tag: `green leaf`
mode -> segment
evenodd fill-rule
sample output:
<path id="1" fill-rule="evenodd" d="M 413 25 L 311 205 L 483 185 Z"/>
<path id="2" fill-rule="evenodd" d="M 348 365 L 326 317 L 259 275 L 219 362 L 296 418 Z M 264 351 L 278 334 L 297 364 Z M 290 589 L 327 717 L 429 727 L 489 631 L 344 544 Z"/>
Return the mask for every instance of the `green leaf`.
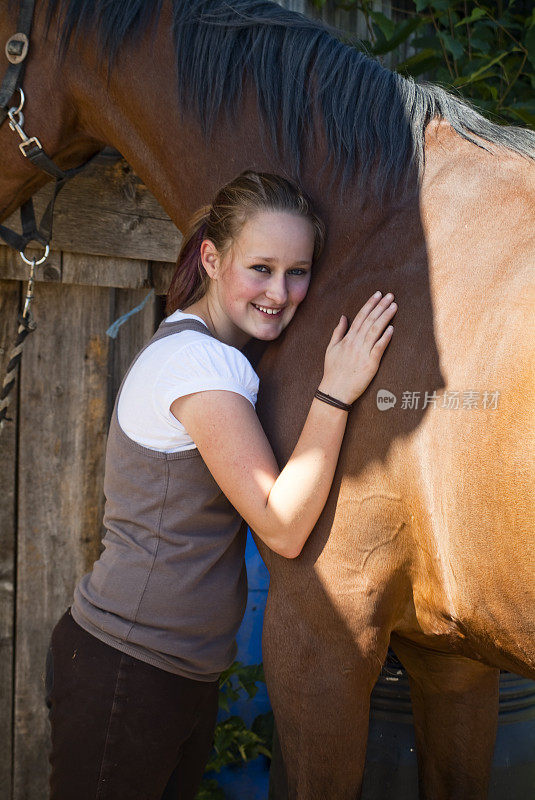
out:
<path id="1" fill-rule="evenodd" d="M 481 67 L 469 75 L 467 76 L 461 76 L 454 81 L 454 85 L 458 86 L 462 86 L 472 82 L 486 71 L 510 54 L 506 52 L 502 52 L 500 55 L 489 61 Z"/>
<path id="2" fill-rule="evenodd" d="M 419 52 L 397 65 L 396 70 L 401 73 L 410 75 L 416 77 L 434 68 L 441 59 L 441 55 L 430 49 L 426 49 Z"/>
<path id="3" fill-rule="evenodd" d="M 428 7 L 430 3 L 429 4 L 429 0 L 414 0 L 416 9 L 417 12 L 421 12 L 423 9 Z"/>
<path id="4" fill-rule="evenodd" d="M 374 47 L 372 51 L 374 55 L 382 55 L 392 51 L 405 41 L 411 34 L 415 30 L 422 25 L 426 21 L 422 18 L 418 17 L 413 17 L 400 24 L 396 25 L 396 31 L 390 40 L 384 43 L 380 43 Z"/>
<path id="5" fill-rule="evenodd" d="M 532 66 L 535 67 L 535 24 L 527 32 L 524 40 L 524 44 L 528 51 L 528 58 Z"/>
<path id="6" fill-rule="evenodd" d="M 491 72 L 489 73 L 486 72 L 474 78 L 471 74 L 457 77 L 452 83 L 452 86 L 458 87 L 457 88 L 470 85 L 478 84 L 478 91 L 480 90 L 485 81 L 486 81 L 490 78 L 494 78 L 498 76 L 499 72 Z"/>
<path id="7" fill-rule="evenodd" d="M 233 764 L 238 764 L 252 760 L 261 755 L 269 756 L 269 749 L 261 736 L 246 727 L 245 723 L 241 718 L 234 716 L 219 723 L 216 727 L 214 735 L 214 750 L 207 766 L 208 771 L 220 771 L 223 767 Z"/>
<path id="8" fill-rule="evenodd" d="M 411 44 L 416 50 L 424 49 L 430 49 L 436 51 L 440 51 L 440 42 L 438 37 L 434 34 L 428 34 L 420 35 L 416 36 L 412 39 Z"/>
<path id="9" fill-rule="evenodd" d="M 526 27 L 528 28 L 535 25 L 535 6 L 532 12 L 531 17 L 526 17 L 525 22 Z"/>
<path id="10" fill-rule="evenodd" d="M 482 52 L 486 54 L 490 51 L 491 47 L 491 43 L 483 39 L 482 39 L 475 36 L 471 38 L 471 44 L 472 52 L 477 51 Z"/>
<path id="11" fill-rule="evenodd" d="M 458 27 L 464 24 L 472 23 L 480 19 L 485 16 L 486 16 L 487 12 L 482 8 L 476 7 L 469 16 L 465 17 L 455 24 L 455 27 Z"/>
<path id="12" fill-rule="evenodd" d="M 226 800 L 226 795 L 223 789 L 219 785 L 216 780 L 210 779 L 204 779 L 194 800 Z"/>
<path id="13" fill-rule="evenodd" d="M 274 716 L 272 711 L 262 714 L 256 716 L 251 726 L 251 730 L 259 736 L 259 739 L 265 743 L 266 751 L 264 755 L 271 759 L 270 747 L 273 740 L 274 728 Z"/>
<path id="14" fill-rule="evenodd" d="M 383 34 L 386 40 L 390 40 L 394 33 L 396 29 L 396 24 L 393 20 L 388 18 L 382 12 L 371 11 L 370 15 Z"/>
<path id="15" fill-rule="evenodd" d="M 498 90 L 496 86 L 483 82 L 483 86 L 480 85 L 480 92 L 482 88 L 487 90 L 494 101 L 497 102 L 498 100 Z M 491 74 L 486 76 L 487 80 L 490 77 L 495 77 Z"/>
<path id="16" fill-rule="evenodd" d="M 460 59 L 464 53 L 464 49 L 460 42 L 453 38 L 450 34 L 440 31 L 439 34 L 440 39 L 442 40 L 447 50 L 453 55 L 454 59 Z"/>
<path id="17" fill-rule="evenodd" d="M 436 11 L 443 12 L 447 12 L 451 8 L 452 4 L 451 0 L 432 0 L 431 5 Z"/>
<path id="18" fill-rule="evenodd" d="M 535 127 L 535 100 L 527 100 L 529 101 L 511 103 L 508 107 L 503 109 L 503 111 L 509 111 L 523 121 L 532 127 Z"/>

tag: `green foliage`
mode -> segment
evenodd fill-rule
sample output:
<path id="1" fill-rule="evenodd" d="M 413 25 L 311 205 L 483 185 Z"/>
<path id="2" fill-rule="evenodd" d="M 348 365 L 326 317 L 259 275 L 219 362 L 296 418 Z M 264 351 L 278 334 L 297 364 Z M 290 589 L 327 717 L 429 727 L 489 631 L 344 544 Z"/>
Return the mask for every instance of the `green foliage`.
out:
<path id="1" fill-rule="evenodd" d="M 207 770 L 219 772 L 225 766 L 244 763 L 254 759 L 261 755 L 271 758 L 271 753 L 266 743 L 253 729 L 248 729 L 243 720 L 236 716 L 232 716 L 217 725 L 214 741 L 214 750 L 207 766 Z"/>
<path id="2" fill-rule="evenodd" d="M 223 789 L 218 784 L 217 780 L 209 779 L 204 779 L 202 784 L 196 796 L 196 800 L 226 800 L 226 795 Z"/>
<path id="3" fill-rule="evenodd" d="M 230 704 L 238 700 L 244 692 L 250 700 L 254 697 L 258 691 L 257 682 L 265 682 L 265 679 L 262 664 L 254 665 L 244 665 L 240 662 L 234 662 L 229 669 L 222 673 L 220 680 L 219 707 L 225 711 L 229 711 Z"/>
<path id="4" fill-rule="evenodd" d="M 223 767 L 246 763 L 262 755 L 271 760 L 271 745 L 273 733 L 273 716 L 271 712 L 256 717 L 249 729 L 240 717 L 230 716 L 219 722 L 216 727 L 214 737 L 214 747 L 206 769 L 208 773 L 219 772 Z M 265 680 L 262 665 L 245 665 L 235 661 L 232 666 L 222 674 L 220 679 L 219 706 L 222 711 L 229 712 L 230 705 L 241 697 L 253 698 L 258 690 L 257 684 Z M 225 800 L 225 794 L 216 779 L 204 779 L 196 800 Z"/>
<path id="5" fill-rule="evenodd" d="M 364 16 L 369 38 L 363 41 L 364 50 L 376 56 L 393 53 L 397 71 L 405 75 L 438 83 L 457 95 L 463 95 L 494 121 L 506 124 L 520 124 L 535 128 L 535 8 L 529 8 L 525 0 L 409 0 L 405 9 L 397 8 L 394 0 L 392 5 L 399 21 L 393 20 L 373 8 L 373 0 L 311 0 L 318 9 L 328 4 L 347 10 L 357 10 Z M 417 52 L 406 59 L 400 51 L 407 41 Z"/>

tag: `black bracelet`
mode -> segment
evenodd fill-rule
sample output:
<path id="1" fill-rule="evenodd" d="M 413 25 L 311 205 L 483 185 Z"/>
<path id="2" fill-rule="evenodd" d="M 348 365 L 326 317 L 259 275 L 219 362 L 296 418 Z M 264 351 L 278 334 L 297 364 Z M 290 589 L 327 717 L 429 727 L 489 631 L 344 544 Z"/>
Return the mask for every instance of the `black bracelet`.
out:
<path id="1" fill-rule="evenodd" d="M 328 404 L 345 411 L 348 412 L 351 410 L 352 406 L 351 404 L 347 404 L 323 392 L 318 389 L 315 393 L 314 397 Z"/>

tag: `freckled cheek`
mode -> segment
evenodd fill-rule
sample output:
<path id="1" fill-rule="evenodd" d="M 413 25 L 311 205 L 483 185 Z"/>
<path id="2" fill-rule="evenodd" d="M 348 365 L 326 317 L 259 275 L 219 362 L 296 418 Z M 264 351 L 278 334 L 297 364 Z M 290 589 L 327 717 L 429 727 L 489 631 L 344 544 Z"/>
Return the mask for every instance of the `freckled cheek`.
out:
<path id="1" fill-rule="evenodd" d="M 308 291 L 309 285 L 309 281 L 303 285 L 295 288 L 292 294 L 292 299 L 295 304 L 301 303 L 304 299 Z"/>
<path id="2" fill-rule="evenodd" d="M 244 302 L 254 298 L 258 292 L 258 290 L 255 291 L 255 287 L 246 282 L 241 282 L 235 281 L 232 285 L 227 287 L 226 298 L 228 304 L 231 305 L 241 304 Z"/>

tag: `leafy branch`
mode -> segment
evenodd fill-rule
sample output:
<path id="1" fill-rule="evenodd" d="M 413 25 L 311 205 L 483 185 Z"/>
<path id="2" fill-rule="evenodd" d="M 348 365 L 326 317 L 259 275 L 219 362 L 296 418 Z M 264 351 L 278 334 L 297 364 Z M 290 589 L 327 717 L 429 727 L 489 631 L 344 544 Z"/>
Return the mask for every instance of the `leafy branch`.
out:
<path id="1" fill-rule="evenodd" d="M 214 735 L 214 746 L 206 770 L 209 776 L 214 773 L 219 773 L 224 767 L 244 764 L 262 755 L 271 760 L 271 745 L 273 733 L 273 714 L 269 712 L 257 716 L 249 729 L 242 718 L 234 715 L 226 717 L 217 724 Z M 244 665 L 240 662 L 234 662 L 231 667 L 221 674 L 219 688 L 219 710 L 229 714 L 231 704 L 245 696 L 250 700 L 256 695 L 259 683 L 265 682 L 262 664 L 254 665 Z M 225 793 L 215 777 L 207 777 L 203 781 L 196 800 L 225 800 Z"/>
<path id="2" fill-rule="evenodd" d="M 389 16 L 373 9 L 373 0 L 309 0 L 311 9 L 321 9 L 327 5 L 348 11 L 356 11 L 364 17 L 368 39 L 362 42 L 363 50 L 380 59 L 391 52 L 397 71 L 404 75 L 435 82 L 464 95 L 490 117 L 507 124 L 523 124 L 535 129 L 535 8 L 525 0 L 412 0 L 408 9 L 392 5 Z"/>

